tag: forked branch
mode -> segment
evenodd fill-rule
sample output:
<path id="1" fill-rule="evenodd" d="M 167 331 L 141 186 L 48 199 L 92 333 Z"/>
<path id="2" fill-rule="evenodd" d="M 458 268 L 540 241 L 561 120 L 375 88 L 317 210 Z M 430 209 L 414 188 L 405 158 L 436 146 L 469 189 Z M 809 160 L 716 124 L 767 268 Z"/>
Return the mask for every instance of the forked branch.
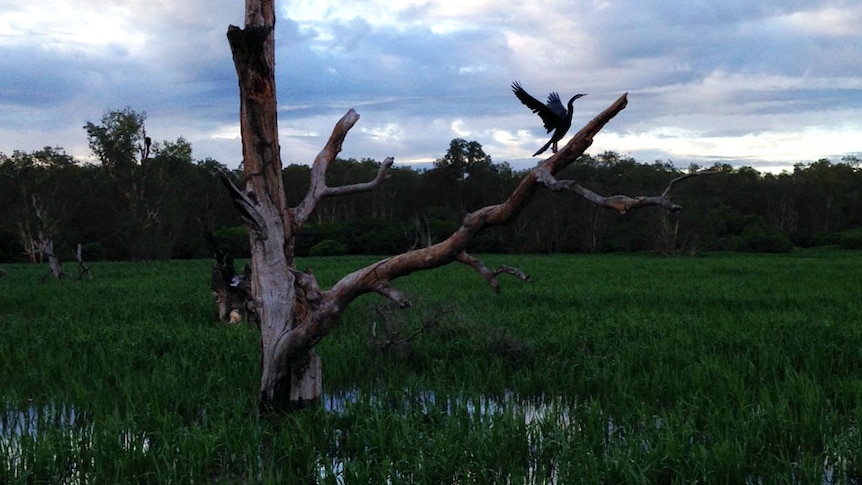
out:
<path id="1" fill-rule="evenodd" d="M 328 197 L 345 195 L 370 191 L 376 189 L 388 176 L 387 172 L 394 162 L 394 158 L 388 156 L 382 163 L 374 179 L 368 182 L 334 187 L 325 186 L 321 197 Z"/>
<path id="2" fill-rule="evenodd" d="M 527 281 L 531 278 L 525 273 L 517 268 L 505 265 L 502 265 L 493 270 L 489 269 L 484 262 L 470 255 L 466 251 L 462 251 L 456 258 L 457 261 L 469 266 L 478 272 L 491 286 L 495 293 L 500 293 L 500 286 L 496 277 L 501 274 L 509 274 L 523 281 Z"/>
<path id="3" fill-rule="evenodd" d="M 325 178 L 328 167 L 342 149 L 343 142 L 348 132 L 358 120 L 360 116 L 351 108 L 337 123 L 326 145 L 316 157 L 311 169 L 311 180 L 309 189 L 303 201 L 294 209 L 295 215 L 295 223 L 300 226 L 305 222 L 321 199 L 328 197 L 344 195 L 374 190 L 387 178 L 387 172 L 394 162 L 392 157 L 387 157 L 381 165 L 375 178 L 369 182 L 337 187 L 327 187 Z"/>
<path id="4" fill-rule="evenodd" d="M 537 171 L 538 180 L 548 188 L 554 191 L 571 190 L 594 204 L 614 209 L 623 215 L 627 214 L 630 210 L 650 206 L 658 206 L 672 212 L 679 212 L 683 208 L 670 200 L 670 192 L 676 183 L 693 176 L 714 174 L 719 172 L 710 170 L 686 174 L 671 180 L 661 195 L 653 196 L 630 196 L 624 195 L 602 196 L 582 186 L 573 180 L 557 180 L 548 170 L 541 169 Z"/>

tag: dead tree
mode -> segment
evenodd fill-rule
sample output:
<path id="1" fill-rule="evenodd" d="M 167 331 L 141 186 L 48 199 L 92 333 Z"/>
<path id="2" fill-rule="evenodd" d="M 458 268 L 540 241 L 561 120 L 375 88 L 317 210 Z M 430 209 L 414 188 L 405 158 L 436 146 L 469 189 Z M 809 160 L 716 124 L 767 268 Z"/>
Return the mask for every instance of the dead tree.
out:
<path id="1" fill-rule="evenodd" d="M 43 260 L 43 255 L 41 252 L 37 239 L 33 237 L 32 231 L 29 222 L 18 222 L 19 236 L 23 249 L 24 254 L 26 254 L 31 263 L 41 264 Z"/>
<path id="2" fill-rule="evenodd" d="M 211 275 L 210 286 L 216 306 L 217 316 L 220 321 L 235 324 L 243 321 L 257 323 L 256 318 L 251 310 L 252 299 L 250 286 L 251 276 L 251 269 L 247 264 L 242 274 L 236 272 L 233 256 L 228 250 L 222 248 L 214 234 L 206 227 L 201 224 L 205 241 L 216 262 L 213 267 Z"/>
<path id="3" fill-rule="evenodd" d="M 79 268 L 79 272 L 77 280 L 81 281 L 88 276 L 92 278 L 89 268 L 85 261 L 83 259 L 82 248 L 82 244 L 78 243 L 75 253 L 75 257 L 78 263 Z"/>
<path id="4" fill-rule="evenodd" d="M 37 238 L 32 240 L 29 246 L 25 245 L 25 250 L 39 255 L 39 261 L 41 262 L 43 256 L 48 258 L 50 271 L 42 279 L 43 283 L 47 277 L 52 275 L 57 279 L 62 279 L 68 276 L 62 269 L 62 264 L 54 249 L 54 241 L 51 233 L 51 229 L 54 224 L 47 215 L 43 206 L 36 195 L 32 195 L 32 206 L 37 224 L 38 228 L 37 233 Z M 30 234 L 29 222 L 25 231 L 19 223 L 19 228 L 22 234 Z"/>
<path id="5" fill-rule="evenodd" d="M 38 236 L 38 246 L 41 253 L 48 257 L 50 271 L 42 277 L 42 283 L 47 279 L 47 277 L 52 275 L 57 279 L 61 280 L 69 275 L 63 271 L 61 262 L 59 258 L 55 253 L 53 239 L 46 233 L 40 230 Z"/>
<path id="6" fill-rule="evenodd" d="M 394 159 L 386 158 L 374 179 L 366 183 L 336 187 L 327 186 L 325 180 L 326 169 L 340 151 L 346 135 L 360 117 L 352 108 L 336 124 L 328 141 L 312 163 L 310 189 L 298 206 L 290 207 L 285 202 L 277 125 L 274 65 L 274 0 L 246 0 L 245 28 L 230 26 L 227 35 L 234 61 L 240 87 L 240 115 L 245 185 L 241 190 L 224 177 L 236 206 L 249 227 L 252 257 L 252 282 L 253 310 L 260 322 L 261 354 L 260 408 L 262 413 L 296 409 L 319 401 L 322 389 L 321 366 L 315 347 L 333 328 L 350 303 L 362 294 L 376 292 L 403 307 L 411 305 L 406 296 L 391 285 L 394 280 L 420 270 L 426 270 L 457 262 L 470 266 L 486 279 L 495 291 L 500 290 L 496 275 L 504 273 L 526 278 L 518 269 L 505 267 L 493 270 L 466 252 L 467 247 L 483 229 L 512 222 L 542 184 L 558 188 L 554 175 L 577 159 L 592 144 L 593 138 L 627 103 L 627 94 L 621 96 L 580 130 L 565 146 L 526 175 L 507 200 L 467 214 L 459 228 L 444 241 L 387 258 L 345 276 L 328 289 L 320 288 L 313 272 L 296 270 L 294 258 L 295 237 L 321 199 L 376 189 L 384 179 Z M 678 210 L 669 200 L 669 188 L 662 196 L 646 197 L 617 196 L 604 200 L 594 192 L 579 192 L 591 201 L 615 208 L 621 212 L 652 205 Z"/>
<path id="7" fill-rule="evenodd" d="M 251 300 L 249 284 L 251 277 L 251 269 L 247 265 L 241 275 L 236 272 L 233 259 L 229 255 L 221 259 L 214 265 L 211 275 L 211 289 L 217 309 L 217 314 L 220 321 L 235 324 L 245 321 L 256 323 L 256 318 L 249 308 Z"/>

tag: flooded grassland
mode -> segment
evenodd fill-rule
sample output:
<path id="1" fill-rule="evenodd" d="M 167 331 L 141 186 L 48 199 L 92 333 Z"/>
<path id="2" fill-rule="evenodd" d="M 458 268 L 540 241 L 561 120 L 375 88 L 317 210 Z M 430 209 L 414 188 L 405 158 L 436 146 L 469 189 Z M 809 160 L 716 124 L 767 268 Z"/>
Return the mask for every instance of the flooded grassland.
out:
<path id="1" fill-rule="evenodd" d="M 413 309 L 395 310 L 375 294 L 360 298 L 318 348 L 323 360 L 325 405 L 277 423 L 257 419 L 258 345 L 254 328 L 216 324 L 208 287 L 209 261 L 93 264 L 91 280 L 39 283 L 45 268 L 9 264 L 0 283 L 0 480 L 4 483 L 490 483 L 858 483 L 862 466 L 862 351 L 862 253 L 801 251 L 778 256 L 716 254 L 696 258 L 608 255 L 488 256 L 488 264 L 514 264 L 532 276 L 531 282 L 502 279 L 503 291 L 496 296 L 482 279 L 466 267 L 450 266 L 395 282 L 414 302 Z M 373 258 L 345 257 L 302 260 L 327 285 Z"/>

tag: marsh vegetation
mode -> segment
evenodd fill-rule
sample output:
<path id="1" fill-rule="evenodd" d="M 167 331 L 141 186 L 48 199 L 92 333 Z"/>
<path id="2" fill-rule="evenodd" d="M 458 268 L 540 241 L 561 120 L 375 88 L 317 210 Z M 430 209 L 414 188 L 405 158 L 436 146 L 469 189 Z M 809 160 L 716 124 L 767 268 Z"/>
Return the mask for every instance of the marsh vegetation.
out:
<path id="1" fill-rule="evenodd" d="M 388 311 L 388 300 L 369 294 L 356 301 L 318 350 L 324 362 L 325 407 L 298 412 L 279 424 L 257 418 L 259 333 L 251 327 L 217 324 L 208 287 L 210 262 L 93 263 L 91 280 L 39 283 L 44 267 L 8 264 L 0 288 L 0 483 L 681 483 L 859 483 L 862 460 L 862 326 L 862 256 L 858 252 L 805 250 L 783 255 L 712 254 L 695 258 L 664 258 L 641 255 L 486 256 L 488 263 L 512 263 L 530 274 L 532 282 L 505 280 L 498 296 L 467 267 L 456 266 L 409 276 L 398 286 L 414 299 L 414 309 Z M 298 267 L 311 267 L 324 287 L 373 257 L 304 258 Z M 384 313 L 392 316 L 387 325 L 406 335 L 434 320 L 419 336 L 382 349 L 369 334 Z"/>

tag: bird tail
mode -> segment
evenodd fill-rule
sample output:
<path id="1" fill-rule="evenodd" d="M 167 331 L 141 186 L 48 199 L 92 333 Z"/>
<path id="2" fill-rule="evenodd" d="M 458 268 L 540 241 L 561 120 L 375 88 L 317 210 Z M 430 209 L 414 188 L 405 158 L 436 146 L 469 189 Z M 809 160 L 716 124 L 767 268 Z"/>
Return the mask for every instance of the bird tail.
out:
<path id="1" fill-rule="evenodd" d="M 533 154 L 533 158 L 534 157 L 539 155 L 548 149 L 551 145 L 553 141 L 554 140 L 550 140 L 542 147 L 536 152 Z"/>

